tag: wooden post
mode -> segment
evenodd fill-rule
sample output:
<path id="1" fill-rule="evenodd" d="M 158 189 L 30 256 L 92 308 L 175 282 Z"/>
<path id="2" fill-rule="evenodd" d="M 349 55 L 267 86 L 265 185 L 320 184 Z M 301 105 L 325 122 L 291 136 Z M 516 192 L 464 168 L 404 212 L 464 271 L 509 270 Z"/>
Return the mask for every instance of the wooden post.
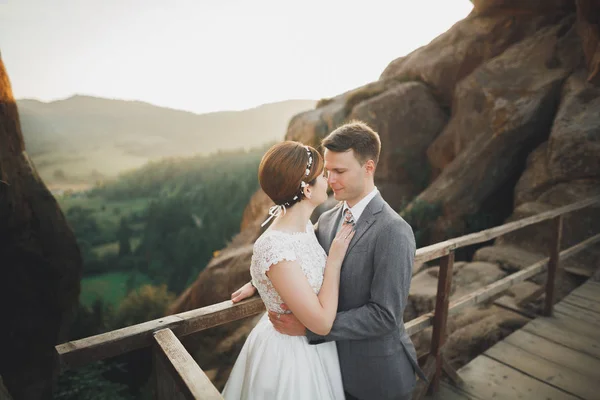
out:
<path id="1" fill-rule="evenodd" d="M 427 378 L 430 382 L 432 378 L 435 373 L 436 364 L 436 360 L 432 355 L 428 355 L 425 363 L 422 369 L 424 374 Z M 425 380 L 419 380 L 416 385 L 413 391 L 412 396 L 412 400 L 422 400 L 426 394 L 428 388 L 427 384 Z"/>
<path id="2" fill-rule="evenodd" d="M 156 400 L 172 399 L 177 400 L 190 400 L 194 399 L 211 400 L 223 400 L 222 396 L 170 329 L 163 329 L 154 333 L 155 345 L 153 351 L 154 369 L 156 384 Z"/>
<path id="3" fill-rule="evenodd" d="M 553 312 L 553 307 L 555 300 L 556 279 L 558 272 L 562 233 L 563 219 L 562 215 L 553 219 L 552 237 L 549 244 L 549 261 L 547 271 L 547 277 L 545 299 L 545 305 L 543 314 L 546 316 L 552 316 Z"/>
<path id="4" fill-rule="evenodd" d="M 170 399 L 177 400 L 189 400 L 189 394 L 184 394 L 181 390 L 176 382 L 171 375 L 169 362 L 163 354 L 156 348 L 153 351 L 153 368 L 154 378 L 153 382 L 155 386 L 155 399 L 158 400 Z"/>
<path id="5" fill-rule="evenodd" d="M 446 333 L 446 327 L 453 274 L 454 254 L 452 250 L 448 255 L 440 259 L 440 265 L 438 277 L 438 286 L 437 290 L 435 311 L 433 325 L 432 341 L 430 354 L 435 357 L 436 363 L 435 373 L 430 388 L 430 392 L 438 392 L 443 363 L 441 350 L 445 341 Z"/>

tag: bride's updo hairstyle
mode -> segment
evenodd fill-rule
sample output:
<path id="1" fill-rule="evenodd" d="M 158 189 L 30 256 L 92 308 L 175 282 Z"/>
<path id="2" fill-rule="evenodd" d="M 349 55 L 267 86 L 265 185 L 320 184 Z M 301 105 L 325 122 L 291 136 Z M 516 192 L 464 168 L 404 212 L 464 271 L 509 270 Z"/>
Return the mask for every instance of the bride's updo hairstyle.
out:
<path id="1" fill-rule="evenodd" d="M 316 180 L 323 170 L 323 159 L 319 152 L 313 148 L 294 141 L 285 141 L 272 146 L 264 155 L 259 166 L 258 174 L 260 186 L 276 205 L 283 205 L 288 208 L 303 199 L 303 191 L 302 182 L 313 186 Z"/>

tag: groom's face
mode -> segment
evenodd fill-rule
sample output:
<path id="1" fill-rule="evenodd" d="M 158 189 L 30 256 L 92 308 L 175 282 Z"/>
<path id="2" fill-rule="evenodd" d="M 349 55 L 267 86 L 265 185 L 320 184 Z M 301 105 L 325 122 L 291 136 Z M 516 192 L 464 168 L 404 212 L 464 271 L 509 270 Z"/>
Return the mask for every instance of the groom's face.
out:
<path id="1" fill-rule="evenodd" d="M 346 201 L 352 204 L 356 199 L 360 199 L 364 191 L 365 185 L 365 169 L 356 158 L 352 149 L 345 152 L 335 152 L 325 148 L 324 155 L 324 166 L 327 173 L 328 183 L 332 189 L 334 194 L 334 198 L 339 201 Z"/>

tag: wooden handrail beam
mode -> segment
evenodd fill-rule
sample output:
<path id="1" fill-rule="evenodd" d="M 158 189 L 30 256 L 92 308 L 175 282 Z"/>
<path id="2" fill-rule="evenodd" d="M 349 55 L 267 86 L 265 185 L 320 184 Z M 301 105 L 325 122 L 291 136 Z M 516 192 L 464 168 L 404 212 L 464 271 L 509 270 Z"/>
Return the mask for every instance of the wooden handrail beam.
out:
<path id="1" fill-rule="evenodd" d="M 468 306 L 480 303 L 502 292 L 516 284 L 521 282 L 543 271 L 550 259 L 546 258 L 518 272 L 501 279 L 482 288 L 464 296 L 456 300 L 450 304 L 448 315 L 453 315 Z M 429 312 L 418 317 L 406 323 L 405 328 L 409 335 L 415 334 L 432 325 L 434 316 L 434 312 Z M 564 260 L 574 255 L 600 241 L 600 234 L 587 239 L 561 252 L 560 253 L 560 261 Z"/>
<path id="2" fill-rule="evenodd" d="M 61 368 L 82 366 L 92 362 L 108 358 L 134 350 L 152 345 L 154 332 L 168 327 L 179 337 L 257 314 L 264 310 L 264 305 L 259 297 L 254 297 L 245 301 L 235 304 L 229 300 L 206 307 L 154 320 L 93 336 L 61 344 L 55 347 L 57 352 Z"/>
<path id="3" fill-rule="evenodd" d="M 161 329 L 170 328 L 177 337 L 187 335 L 257 314 L 264 310 L 264 304 L 258 296 L 236 304 L 228 300 L 217 304 L 165 317 L 105 333 L 61 344 L 55 346 L 61 368 L 80 366 L 153 345 L 153 333 Z M 530 217 L 476 233 L 449 240 L 419 249 L 416 253 L 415 261 L 422 262 L 446 256 L 455 249 L 487 241 L 512 231 L 574 211 L 584 208 L 600 201 L 600 195 Z M 547 258 L 519 272 L 485 287 L 450 304 L 449 315 L 453 314 L 466 306 L 479 303 L 542 271 L 548 262 Z M 412 335 L 432 325 L 433 311 L 410 321 L 406 325 L 407 332 Z M 600 240 L 599 234 L 561 252 L 560 259 L 565 259 Z"/>
<path id="4" fill-rule="evenodd" d="M 565 206 L 561 207 L 496 227 L 488 229 L 478 232 L 451 239 L 418 249 L 415 256 L 415 262 L 424 262 L 436 259 L 448 254 L 453 250 L 471 245 L 485 242 L 496 238 L 506 234 L 543 221 L 549 220 L 561 215 L 581 209 L 585 208 L 595 203 L 600 202 L 600 196 L 596 196 Z"/>

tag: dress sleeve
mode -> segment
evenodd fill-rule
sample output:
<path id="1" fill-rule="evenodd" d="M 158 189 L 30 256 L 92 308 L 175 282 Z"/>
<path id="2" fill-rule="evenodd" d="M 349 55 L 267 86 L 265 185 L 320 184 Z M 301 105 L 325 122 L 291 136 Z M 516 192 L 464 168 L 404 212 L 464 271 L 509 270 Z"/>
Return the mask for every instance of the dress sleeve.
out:
<path id="1" fill-rule="evenodd" d="M 255 244 L 253 258 L 256 270 L 261 275 L 267 274 L 271 266 L 285 260 L 288 261 L 295 261 L 297 258 L 293 247 L 291 241 L 287 238 L 276 236 L 268 236 L 260 239 L 260 241 Z"/>

